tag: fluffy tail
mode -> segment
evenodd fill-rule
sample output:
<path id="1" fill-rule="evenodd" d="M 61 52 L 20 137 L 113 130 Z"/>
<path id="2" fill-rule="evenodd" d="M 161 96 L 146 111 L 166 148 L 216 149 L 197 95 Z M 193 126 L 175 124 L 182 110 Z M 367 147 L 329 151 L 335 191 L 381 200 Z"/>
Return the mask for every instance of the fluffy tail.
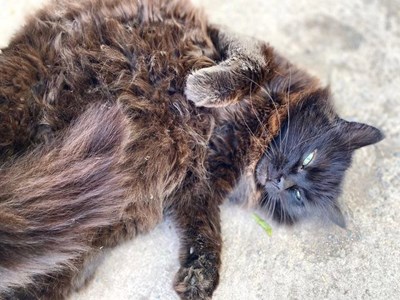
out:
<path id="1" fill-rule="evenodd" d="M 59 138 L 50 146 L 43 147 L 0 168 L 0 295 L 5 294 L 11 289 L 23 288 L 34 284 L 35 278 L 73 268 L 76 260 L 89 250 L 96 231 L 117 222 L 122 213 L 126 197 L 126 174 L 118 167 L 121 163 L 125 145 L 130 133 L 128 122 L 118 107 L 108 108 L 97 106 L 89 109 Z"/>

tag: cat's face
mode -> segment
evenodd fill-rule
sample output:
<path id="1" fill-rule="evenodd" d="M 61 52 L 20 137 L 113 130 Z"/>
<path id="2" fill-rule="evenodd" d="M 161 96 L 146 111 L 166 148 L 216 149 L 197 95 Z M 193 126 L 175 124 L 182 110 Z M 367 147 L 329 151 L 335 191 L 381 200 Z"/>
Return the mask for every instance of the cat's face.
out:
<path id="1" fill-rule="evenodd" d="M 345 226 L 345 221 L 337 203 L 337 199 L 341 191 L 341 185 L 345 172 L 351 164 L 352 153 L 358 148 L 378 142 L 383 138 L 382 133 L 374 127 L 354 122 L 347 122 L 337 117 L 326 98 L 330 95 L 323 91 L 314 94 L 303 101 L 296 109 L 289 111 L 287 120 L 282 125 L 279 135 L 272 141 L 257 165 L 256 172 L 256 182 L 262 193 L 262 204 L 276 221 L 291 224 L 310 215 L 317 215 L 328 218 L 335 223 L 343 227 Z"/>

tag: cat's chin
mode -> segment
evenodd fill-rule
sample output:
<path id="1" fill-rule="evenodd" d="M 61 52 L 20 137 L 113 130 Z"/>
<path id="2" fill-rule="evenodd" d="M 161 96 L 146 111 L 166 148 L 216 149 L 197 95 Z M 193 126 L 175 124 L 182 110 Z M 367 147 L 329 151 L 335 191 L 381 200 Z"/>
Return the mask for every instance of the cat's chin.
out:
<path id="1" fill-rule="evenodd" d="M 258 201 L 259 206 L 264 212 L 267 217 L 272 219 L 275 222 L 280 225 L 287 226 L 291 226 L 296 224 L 307 218 L 306 211 L 304 207 L 298 205 L 294 205 L 288 202 L 288 199 L 285 199 L 281 192 L 277 191 L 273 189 L 271 191 L 266 187 L 259 184 L 258 187 L 263 189 Z"/>

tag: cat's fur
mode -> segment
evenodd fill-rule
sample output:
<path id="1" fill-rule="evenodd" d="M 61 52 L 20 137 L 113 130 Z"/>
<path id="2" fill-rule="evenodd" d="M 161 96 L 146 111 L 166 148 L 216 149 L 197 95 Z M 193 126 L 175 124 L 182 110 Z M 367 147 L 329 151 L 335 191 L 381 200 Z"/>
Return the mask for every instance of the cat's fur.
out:
<path id="1" fill-rule="evenodd" d="M 0 54 L 0 159 L 3 164 L 0 171 L 0 295 L 5 298 L 23 298 L 61 299 L 86 282 L 103 252 L 121 241 L 151 230 L 167 212 L 174 218 L 182 236 L 181 267 L 175 278 L 175 289 L 183 299 L 209 299 L 218 284 L 221 243 L 218 205 L 227 197 L 263 206 L 280 222 L 292 223 L 316 209 L 340 225 L 341 215 L 336 201 L 344 171 L 349 166 L 352 150 L 382 139 L 379 131 L 367 125 L 349 124 L 337 117 L 329 101 L 329 94 L 316 80 L 291 65 L 262 42 L 246 40 L 211 26 L 202 14 L 185 1 L 139 0 L 99 0 L 71 1 L 64 0 L 56 2 L 38 13 Z M 321 189 L 322 206 L 314 196 L 315 205 L 307 205 L 306 213 L 287 202 L 287 194 L 268 188 L 268 181 L 292 174 L 283 166 L 297 164 L 304 148 L 295 155 L 285 150 L 294 148 L 305 140 L 312 140 L 319 152 L 325 149 L 324 141 L 341 140 L 321 162 L 326 174 L 330 174 L 333 153 L 344 152 L 333 160 L 335 165 L 343 162 L 327 197 Z M 310 129 L 310 122 L 324 130 L 325 138 Z M 319 183 L 322 187 L 331 182 L 330 176 L 322 176 Z M 307 182 L 318 180 L 313 174 Z M 336 129 L 334 137 L 328 134 Z"/>

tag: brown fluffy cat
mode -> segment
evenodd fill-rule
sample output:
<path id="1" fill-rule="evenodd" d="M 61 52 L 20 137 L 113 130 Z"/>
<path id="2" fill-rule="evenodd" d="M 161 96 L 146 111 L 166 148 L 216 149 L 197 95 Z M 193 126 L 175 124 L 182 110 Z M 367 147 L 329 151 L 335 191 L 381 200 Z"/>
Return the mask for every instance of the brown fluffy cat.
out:
<path id="1" fill-rule="evenodd" d="M 341 182 L 355 149 L 380 141 L 381 132 L 371 126 L 343 121 L 335 114 L 329 99 L 329 92 L 319 86 L 318 81 L 289 64 L 264 43 L 241 38 L 211 26 L 202 14 L 185 1 L 139 0 L 97 0 L 73 1 L 62 0 L 53 3 L 30 19 L 27 25 L 0 54 L 0 161 L 3 165 L 0 171 L 0 295 L 7 299 L 61 299 L 84 284 L 93 272 L 96 262 L 106 249 L 137 234 L 149 231 L 167 214 L 173 215 L 182 236 L 181 267 L 176 276 L 174 288 L 183 299 L 209 299 L 218 284 L 221 243 L 218 205 L 227 197 L 263 206 L 278 221 L 290 224 L 311 214 L 320 213 L 340 225 L 345 225 L 337 203 Z"/>

